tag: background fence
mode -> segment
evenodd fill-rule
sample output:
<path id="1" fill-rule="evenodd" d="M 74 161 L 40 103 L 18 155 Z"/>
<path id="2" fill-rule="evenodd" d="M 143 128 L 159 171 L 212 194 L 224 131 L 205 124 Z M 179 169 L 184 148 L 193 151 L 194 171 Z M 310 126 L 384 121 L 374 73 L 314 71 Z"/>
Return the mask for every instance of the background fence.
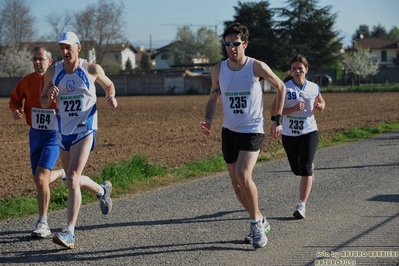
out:
<path id="1" fill-rule="evenodd" d="M 188 76 L 181 72 L 165 72 L 163 73 L 141 74 L 129 74 L 109 75 L 110 79 L 114 82 L 116 90 L 117 96 L 152 95 L 172 95 L 195 94 L 209 94 L 211 86 L 211 75 L 201 76 Z M 399 68 L 382 68 L 376 75 L 372 77 L 372 82 L 376 84 L 381 83 L 399 83 Z M 9 97 L 12 91 L 21 78 L 0 78 L 0 97 Z M 309 72 L 307 76 L 312 77 L 315 75 L 327 75 L 331 76 L 333 84 L 351 85 L 351 78 L 347 76 L 342 78 L 344 80 L 337 81 L 335 71 L 324 71 L 322 72 Z M 104 96 L 104 91 L 96 84 L 98 96 Z M 262 83 L 263 91 L 271 90 L 269 85 Z M 364 82 L 370 82 L 370 79 Z"/>

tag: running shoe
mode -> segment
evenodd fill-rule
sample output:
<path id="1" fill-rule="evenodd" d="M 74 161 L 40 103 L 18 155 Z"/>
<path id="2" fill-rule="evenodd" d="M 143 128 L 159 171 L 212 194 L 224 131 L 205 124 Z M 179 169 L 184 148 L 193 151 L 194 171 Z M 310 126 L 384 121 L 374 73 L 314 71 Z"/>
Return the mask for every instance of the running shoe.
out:
<path id="1" fill-rule="evenodd" d="M 266 219 L 261 220 L 263 221 L 259 221 L 256 223 L 251 223 L 252 243 L 252 245 L 255 249 L 265 247 L 268 241 L 268 239 L 265 233 L 266 229 L 266 227 L 268 224 L 266 221 Z"/>
<path id="2" fill-rule="evenodd" d="M 248 244 L 252 244 L 253 237 L 252 236 L 252 231 L 250 228 L 250 231 L 248 235 L 244 238 L 244 243 Z M 269 233 L 271 229 L 270 225 L 264 217 L 262 223 L 266 223 L 265 228 L 265 234 L 268 234 Z"/>
<path id="3" fill-rule="evenodd" d="M 99 197 L 98 198 L 100 202 L 100 206 L 101 210 L 104 215 L 108 214 L 111 211 L 112 207 L 112 201 L 110 196 L 111 196 L 112 189 L 112 185 L 110 181 L 105 181 L 100 185 L 103 187 L 105 192 L 103 196 Z"/>
<path id="4" fill-rule="evenodd" d="M 305 218 L 306 209 L 304 205 L 301 204 L 301 202 L 298 202 L 295 212 L 294 211 L 293 216 L 297 218 L 297 219 L 301 219 Z"/>
<path id="5" fill-rule="evenodd" d="M 47 223 L 46 222 L 38 221 L 36 224 L 34 229 L 31 235 L 34 238 L 44 238 L 50 235 L 51 233 L 51 231 Z"/>
<path id="6" fill-rule="evenodd" d="M 68 230 L 65 228 L 64 228 L 61 233 L 56 233 L 58 234 L 54 235 L 53 239 L 52 239 L 55 244 L 71 249 L 74 249 L 75 247 L 75 238 L 73 234 Z"/>

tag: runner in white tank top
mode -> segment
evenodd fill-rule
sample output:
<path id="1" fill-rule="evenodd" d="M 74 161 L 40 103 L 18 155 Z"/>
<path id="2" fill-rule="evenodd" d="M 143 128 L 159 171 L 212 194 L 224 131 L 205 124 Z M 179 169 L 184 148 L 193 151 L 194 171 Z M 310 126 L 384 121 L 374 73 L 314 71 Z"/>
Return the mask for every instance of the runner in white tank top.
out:
<path id="1" fill-rule="evenodd" d="M 223 127 L 227 128 L 235 132 L 244 133 L 264 133 L 263 102 L 263 95 L 260 83 L 254 76 L 253 64 L 254 60 L 253 58 L 247 57 L 246 63 L 240 71 L 233 71 L 228 68 L 228 59 L 222 62 L 220 71 L 219 80 L 223 110 Z"/>
<path id="2" fill-rule="evenodd" d="M 57 119 L 59 126 L 59 131 L 61 135 L 69 135 L 84 132 L 91 130 L 97 130 L 96 88 L 93 82 L 89 79 L 87 71 L 87 61 L 83 59 L 79 59 L 79 65 L 75 72 L 71 74 L 66 73 L 63 66 L 63 61 L 57 62 L 55 65 L 55 71 L 53 83 L 60 90 L 56 99 L 57 107 Z"/>
<path id="3" fill-rule="evenodd" d="M 83 171 L 96 140 L 95 136 L 97 129 L 96 89 L 93 82 L 97 82 L 104 90 L 106 97 L 106 105 L 111 108 L 117 108 L 114 83 L 106 76 L 102 67 L 79 58 L 81 47 L 78 37 L 72 32 L 66 32 L 61 35 L 58 43 L 60 52 L 63 60 L 47 70 L 45 78 L 45 84 L 40 99 L 41 105 L 45 108 L 49 106 L 55 101 L 57 105 L 58 139 L 60 147 L 60 158 L 66 171 L 68 192 L 67 205 L 67 220 L 66 225 L 61 232 L 54 235 L 53 242 L 67 248 L 75 248 L 75 227 L 81 205 L 81 189 L 86 189 L 96 194 L 99 200 L 102 214 L 108 214 L 112 208 L 111 192 L 112 188 L 111 182 L 105 181 L 100 185 L 93 181 L 90 177 L 82 175 Z"/>
<path id="4" fill-rule="evenodd" d="M 303 109 L 284 115 L 282 124 L 283 128 L 282 134 L 288 136 L 296 136 L 306 134 L 318 130 L 315 118 L 313 112 L 315 99 L 320 95 L 320 90 L 319 86 L 315 83 L 305 80 L 303 85 L 299 85 L 292 79 L 285 83 L 286 87 L 286 99 L 284 108 L 289 108 L 294 106 L 302 102 L 304 105 Z"/>
<path id="5" fill-rule="evenodd" d="M 293 215 L 299 219 L 305 218 L 306 208 L 306 203 L 310 194 L 311 189 L 314 176 L 313 171 L 314 166 L 313 162 L 319 141 L 318 129 L 314 115 L 314 110 L 322 111 L 325 107 L 325 101 L 321 95 L 319 85 L 309 81 L 306 78 L 306 74 L 309 70 L 309 65 L 305 57 L 300 54 L 291 58 L 290 65 L 290 69 L 285 79 L 286 91 L 286 98 L 283 113 L 283 120 L 282 124 L 283 128 L 282 137 L 282 141 L 292 172 L 296 175 L 301 177 L 299 193 L 299 200 Z M 275 114 L 275 102 L 273 102 L 270 112 L 272 116 Z"/>
<path id="6" fill-rule="evenodd" d="M 260 84 L 262 78 L 273 86 L 277 91 L 278 99 L 275 111 L 281 115 L 284 103 L 285 87 L 283 83 L 265 63 L 245 55 L 245 50 L 248 45 L 249 32 L 247 28 L 239 23 L 233 23 L 224 30 L 223 39 L 228 59 L 215 65 L 212 70 L 212 85 L 210 95 L 206 107 L 205 121 L 201 125 L 202 134 L 210 135 L 212 122 L 216 113 L 217 105 L 220 95 L 223 107 L 222 151 L 236 196 L 249 215 L 250 221 L 250 232 L 244 239 L 244 243 L 252 243 L 253 248 L 261 248 L 265 246 L 268 240 L 266 234 L 270 229 L 270 225 L 262 214 L 259 208 L 257 188 L 252 178 L 253 171 L 261 148 L 264 137 L 263 96 Z M 271 122 L 270 132 L 274 138 L 280 135 L 282 127 L 276 122 Z"/>

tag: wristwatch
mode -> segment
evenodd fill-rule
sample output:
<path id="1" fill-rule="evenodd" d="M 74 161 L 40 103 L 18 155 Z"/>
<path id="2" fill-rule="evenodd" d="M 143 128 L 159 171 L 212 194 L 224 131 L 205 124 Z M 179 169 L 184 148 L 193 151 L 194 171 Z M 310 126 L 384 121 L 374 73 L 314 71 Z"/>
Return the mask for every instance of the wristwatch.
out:
<path id="1" fill-rule="evenodd" d="M 271 116 L 271 120 L 274 121 L 276 121 L 277 125 L 281 125 L 282 123 L 282 115 L 280 114 L 275 115 L 277 116 Z"/>

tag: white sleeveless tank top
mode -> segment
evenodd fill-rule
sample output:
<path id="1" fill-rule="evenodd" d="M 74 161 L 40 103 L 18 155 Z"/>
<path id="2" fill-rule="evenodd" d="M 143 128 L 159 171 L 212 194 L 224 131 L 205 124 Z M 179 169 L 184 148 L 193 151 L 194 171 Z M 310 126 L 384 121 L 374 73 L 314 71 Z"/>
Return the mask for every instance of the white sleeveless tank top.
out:
<path id="1" fill-rule="evenodd" d="M 247 62 L 241 70 L 237 71 L 233 71 L 229 69 L 227 63 L 229 59 L 222 61 L 220 70 L 219 81 L 221 93 L 221 97 L 223 106 L 223 127 L 238 133 L 264 133 L 263 102 L 263 95 L 260 82 L 254 76 L 253 66 L 254 58 L 248 57 Z"/>
<path id="2" fill-rule="evenodd" d="M 288 136 L 297 136 L 309 133 L 318 130 L 315 118 L 313 113 L 315 98 L 317 98 L 319 94 L 319 86 L 315 83 L 305 80 L 303 86 L 296 84 L 293 79 L 291 79 L 285 83 L 286 89 L 286 97 L 284 107 L 285 108 L 293 107 L 300 102 L 304 102 L 305 104 L 303 111 L 297 111 L 283 116 L 282 134 Z"/>
<path id="3" fill-rule="evenodd" d="M 76 71 L 72 74 L 66 74 L 62 61 L 56 63 L 53 84 L 58 87 L 59 93 L 56 100 L 57 106 L 57 119 L 59 131 L 62 135 L 69 135 L 83 132 L 91 130 L 97 130 L 96 89 L 94 83 L 90 81 L 88 72 L 87 71 L 87 61 L 83 59 L 79 59 L 79 65 Z"/>

